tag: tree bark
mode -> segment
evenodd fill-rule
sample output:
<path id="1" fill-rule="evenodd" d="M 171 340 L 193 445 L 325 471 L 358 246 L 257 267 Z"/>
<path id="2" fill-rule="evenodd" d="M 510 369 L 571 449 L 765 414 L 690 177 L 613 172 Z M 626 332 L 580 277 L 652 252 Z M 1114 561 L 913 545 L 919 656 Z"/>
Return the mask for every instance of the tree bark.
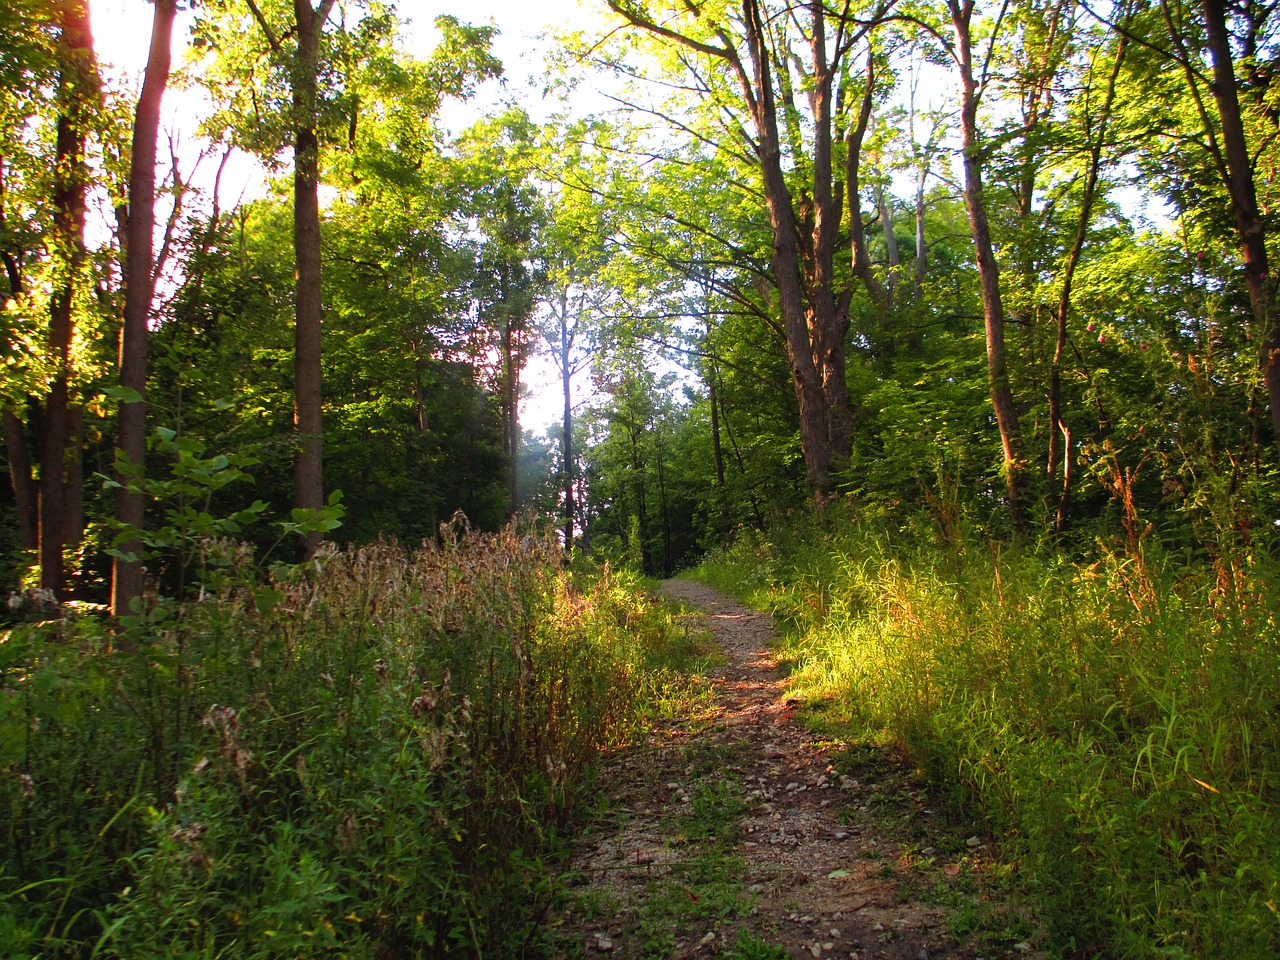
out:
<path id="1" fill-rule="evenodd" d="M 4 435 L 11 482 L 14 495 L 20 547 L 25 550 L 36 550 L 39 544 L 38 523 L 38 492 L 33 476 L 25 426 L 14 410 L 6 409 L 2 412 Z"/>
<path id="2" fill-rule="evenodd" d="M 16 521 L 20 545 L 23 550 L 34 551 L 38 549 L 39 541 L 38 507 L 39 496 L 33 473 L 25 425 L 14 409 L 5 407 L 0 413 L 10 477 L 15 503 Z M 7 308 L 10 301 L 24 292 L 25 283 L 16 258 L 8 251 L 0 255 L 5 267 L 9 288 L 2 305 Z M 0 204 L 0 229 L 4 226 L 3 208 Z M 0 176 L 0 198 L 3 198 L 3 180 Z M 5 349 L 13 349 L 12 343 L 5 343 Z"/>
<path id="3" fill-rule="evenodd" d="M 321 339 L 323 310 L 319 197 L 319 141 L 316 133 L 320 34 L 333 2 L 326 0 L 317 11 L 307 0 L 294 0 L 297 47 L 292 84 L 292 97 L 296 121 L 294 152 L 295 341 L 295 399 L 294 422 L 296 447 L 294 479 L 295 507 L 317 511 L 324 507 Z M 310 559 L 322 539 L 319 530 L 306 534 L 300 547 L 302 560 Z"/>
<path id="4" fill-rule="evenodd" d="M 563 402 L 562 437 L 562 457 L 564 490 L 564 548 L 567 554 L 572 551 L 574 535 L 574 483 L 575 465 L 572 441 L 572 358 L 573 336 L 568 319 L 568 287 L 561 290 L 560 302 L 559 361 L 562 380 Z"/>
<path id="5" fill-rule="evenodd" d="M 1227 175 L 1226 180 L 1244 263 L 1246 281 L 1252 313 L 1262 344 L 1260 367 L 1267 391 L 1272 420 L 1274 442 L 1280 452 L 1280 331 L 1272 314 L 1272 282 L 1269 277 L 1265 224 L 1260 216 L 1254 180 L 1254 169 L 1244 128 L 1224 0 L 1202 0 L 1208 45 L 1213 65 L 1213 94 L 1220 118 L 1222 143 Z"/>
<path id="6" fill-rule="evenodd" d="M 1065 532 L 1069 516 L 1070 500 L 1074 476 L 1074 461 L 1070 426 L 1065 422 L 1061 392 L 1061 369 L 1067 342 L 1067 325 L 1074 276 L 1082 254 L 1092 217 L 1092 211 L 1101 164 L 1101 158 L 1116 93 L 1116 84 L 1128 44 L 1122 34 L 1119 41 L 1098 126 L 1097 138 L 1089 140 L 1089 164 L 1074 241 L 1060 275 L 1062 288 L 1056 312 L 1056 331 L 1054 352 L 1051 364 L 1048 398 L 1049 404 L 1050 432 L 1046 469 L 1046 492 L 1050 489 L 1052 479 L 1061 463 L 1062 479 L 1053 524 L 1054 533 L 1059 536 Z"/>
<path id="7" fill-rule="evenodd" d="M 140 476 L 144 464 L 146 441 L 146 387 L 148 326 L 154 291 L 154 283 L 155 169 L 161 105 L 170 72 L 172 30 L 176 14 L 175 0 L 153 0 L 153 20 L 148 63 L 135 113 L 128 194 L 128 220 L 125 234 L 124 313 L 120 344 L 120 386 L 136 393 L 137 399 L 127 398 L 120 402 L 117 421 L 119 456 L 127 471 Z M 141 560 L 114 559 L 111 610 L 117 618 L 128 612 L 132 601 L 142 593 L 143 567 Z M 116 522 L 141 531 L 145 524 L 145 494 L 128 489 L 129 476 L 121 472 L 116 479 L 123 485 L 116 490 Z M 121 551 L 139 557 L 143 543 L 136 538 L 121 544 Z"/>
<path id="8" fill-rule="evenodd" d="M 861 205 L 860 167 L 862 146 L 868 127 L 873 106 L 875 87 L 874 59 L 868 54 L 862 95 L 856 120 L 847 127 L 845 135 L 846 149 L 846 177 L 848 184 L 848 205 L 850 217 L 850 241 L 852 260 L 852 271 L 862 284 L 880 318 L 881 326 L 887 325 L 890 300 L 889 292 L 875 274 L 866 244 Z"/>
<path id="9" fill-rule="evenodd" d="M 894 223 L 887 193 L 881 184 L 876 184 L 874 189 L 879 214 L 885 239 L 887 261 L 886 288 L 891 298 L 897 284 L 901 265 L 900 253 L 897 242 Z"/>
<path id="10" fill-rule="evenodd" d="M 74 336 L 73 306 L 78 276 L 85 259 L 85 203 L 88 175 L 84 155 L 87 128 L 97 84 L 87 0 L 61 0 L 62 64 L 56 96 L 60 107 L 56 133 L 55 185 L 53 195 L 54 213 L 51 238 L 56 260 L 47 344 L 53 372 L 51 386 L 46 400 L 41 451 L 39 542 L 40 584 L 61 601 L 65 591 L 64 551 L 69 524 L 68 495 L 75 492 L 68 461 L 75 448 L 72 442 L 73 413 L 71 407 L 71 347 Z"/>
<path id="11" fill-rule="evenodd" d="M 762 173 L 767 206 L 773 234 L 771 265 L 780 303 L 789 362 L 798 403 L 800 437 L 809 488 L 822 493 L 831 486 L 831 449 L 828 439 L 826 396 L 819 366 L 824 345 L 811 339 L 800 264 L 801 251 L 792 197 L 783 172 L 776 105 L 764 24 L 756 0 L 746 0 L 743 5 L 746 22 L 748 48 L 753 74 L 750 82 L 743 71 L 744 93 L 750 106 L 757 135 L 756 149 Z"/>
<path id="12" fill-rule="evenodd" d="M 948 0 L 956 38 L 956 60 L 960 71 L 962 87 L 961 115 L 965 198 L 974 245 L 984 311 L 989 389 L 1002 443 L 1004 471 L 1010 518 L 1016 532 L 1025 533 L 1025 523 L 1021 502 L 1021 462 L 1019 422 L 1013 401 L 1007 365 L 1004 331 L 1005 322 L 998 267 L 994 253 L 983 191 L 982 170 L 982 151 L 977 125 L 979 92 L 973 69 L 970 25 L 975 0 Z"/>

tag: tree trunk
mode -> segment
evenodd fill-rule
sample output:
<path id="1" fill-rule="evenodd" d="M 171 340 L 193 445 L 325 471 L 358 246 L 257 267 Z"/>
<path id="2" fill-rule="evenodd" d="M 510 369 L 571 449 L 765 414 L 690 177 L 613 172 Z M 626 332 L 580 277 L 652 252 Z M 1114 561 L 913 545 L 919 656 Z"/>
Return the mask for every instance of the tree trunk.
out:
<path id="1" fill-rule="evenodd" d="M 11 482 L 14 495 L 20 547 L 25 550 L 36 550 L 38 546 L 38 493 L 33 477 L 25 427 L 15 412 L 6 408 L 2 413 L 4 435 Z"/>
<path id="2" fill-rule="evenodd" d="M 913 272 L 913 297 L 916 302 L 920 301 L 928 267 L 927 254 L 927 243 L 925 233 L 925 189 L 928 172 L 927 168 L 923 168 L 918 175 L 915 203 L 915 234 L 916 256 Z"/>
<path id="3" fill-rule="evenodd" d="M 1000 289 L 999 270 L 994 254 L 982 183 L 982 153 L 977 126 L 978 86 L 973 71 L 970 26 L 974 0 L 948 0 L 956 36 L 956 55 L 961 74 L 962 90 L 961 114 L 965 197 L 978 269 L 984 310 L 989 388 L 1003 449 L 1003 463 L 1010 517 L 1015 531 L 1025 533 L 1025 525 L 1020 496 L 1021 478 L 1020 430 L 1009 381 L 1004 334 L 1004 309 Z"/>
<path id="4" fill-rule="evenodd" d="M 751 0 L 743 4 L 747 22 L 747 37 L 754 74 L 754 97 L 749 94 L 757 136 L 757 151 L 762 173 L 767 205 L 774 238 L 771 256 L 771 265 L 778 294 L 791 372 L 798 402 L 799 430 L 808 486 L 815 491 L 827 491 L 831 483 L 831 450 L 828 439 L 826 397 L 815 354 L 821 348 L 811 340 L 800 267 L 800 247 L 792 199 L 782 168 L 776 107 L 768 53 L 765 43 L 766 32 L 757 3 Z"/>
<path id="5" fill-rule="evenodd" d="M 710 341 L 711 331 L 710 306 L 708 302 L 708 315 L 704 318 L 706 343 L 709 357 L 708 366 L 707 381 L 714 468 L 716 481 L 715 488 L 719 503 L 719 532 L 722 537 L 727 537 L 730 527 L 730 517 L 726 486 L 726 475 L 720 425 L 718 387 L 718 371 L 714 360 L 710 358 Z"/>
<path id="6" fill-rule="evenodd" d="M 320 33 L 331 4 L 325 3 L 317 13 L 307 0 L 294 0 L 298 44 L 292 93 L 296 121 L 294 157 L 295 339 L 295 402 L 294 421 L 296 442 L 294 483 L 296 507 L 315 511 L 324 507 L 321 340 L 323 307 L 319 199 L 319 146 L 316 130 Z M 310 559 L 318 546 L 322 535 L 316 530 L 305 535 L 301 548 L 302 560 Z"/>
<path id="7" fill-rule="evenodd" d="M 567 287 L 561 291 L 560 304 L 560 346 L 559 357 L 563 393 L 562 454 L 564 493 L 564 546 L 566 553 L 572 552 L 574 533 L 574 459 L 572 441 L 572 353 L 573 339 L 568 320 L 568 292 Z"/>
<path id="8" fill-rule="evenodd" d="M 869 54 L 865 74 L 857 119 L 846 130 L 846 174 L 850 220 L 850 241 L 852 257 L 852 272 L 863 285 L 884 326 L 888 323 L 889 292 L 874 272 L 865 239 L 865 229 L 862 217 L 860 171 L 861 149 L 868 128 L 874 100 L 875 84 L 874 59 Z"/>
<path id="9" fill-rule="evenodd" d="M 1272 314 L 1272 282 L 1269 277 L 1265 224 L 1259 213 L 1254 180 L 1254 171 L 1240 108 L 1230 37 L 1226 22 L 1226 8 L 1223 0 L 1203 0 L 1207 40 L 1213 65 L 1214 81 L 1212 88 L 1220 119 L 1228 189 L 1243 258 L 1252 314 L 1262 342 L 1261 370 L 1267 390 L 1273 428 L 1273 438 L 1280 452 L 1280 331 Z"/>
<path id="10" fill-rule="evenodd" d="M 15 410 L 5 406 L 0 412 L 9 471 L 15 503 L 16 521 L 20 545 L 23 550 L 34 551 L 38 549 L 38 492 L 33 473 L 25 426 Z M 3 300 L 3 307 L 7 308 L 10 302 L 24 291 L 25 285 L 17 260 L 12 254 L 5 252 L 2 256 L 10 289 Z M 4 228 L 3 210 L 0 206 L 0 229 Z M 13 349 L 12 343 L 5 342 L 4 349 Z M 0 178 L 0 197 L 3 197 L 3 182 Z"/>
<path id="11" fill-rule="evenodd" d="M 63 62 L 58 87 L 59 114 L 56 133 L 53 241 L 56 259 L 47 342 L 53 375 L 46 402 L 41 449 L 39 552 L 41 585 L 61 601 L 65 588 L 64 550 L 69 523 L 67 501 L 73 418 L 71 407 L 71 347 L 74 336 L 73 304 L 78 276 L 85 259 L 85 201 L 88 176 L 83 152 L 97 84 L 87 0 L 64 0 L 60 6 Z"/>
<path id="12" fill-rule="evenodd" d="M 118 443 L 120 460 L 139 477 L 144 466 L 146 439 L 146 385 L 148 324 L 153 296 L 153 236 L 155 221 L 155 166 L 161 104 L 170 73 L 171 41 L 176 9 L 175 0 L 153 0 L 153 21 L 148 63 L 135 114 L 128 193 L 128 220 L 125 234 L 124 313 L 120 345 L 120 386 L 137 395 L 120 401 L 118 416 Z M 143 569 L 141 560 L 114 559 L 111 610 L 116 618 L 124 615 L 142 591 Z M 142 492 L 128 490 L 129 477 L 121 472 L 116 479 L 123 485 L 116 490 L 116 522 L 141 531 L 145 523 L 145 498 Z M 132 539 L 119 547 L 123 552 L 141 556 L 141 539 Z"/>
<path id="13" fill-rule="evenodd" d="M 1055 346 L 1050 371 L 1049 394 L 1050 439 L 1046 467 L 1046 494 L 1050 488 L 1052 479 L 1061 463 L 1062 477 L 1053 526 L 1054 532 L 1059 536 L 1065 532 L 1069 515 L 1070 499 L 1074 477 L 1074 459 L 1071 447 L 1071 429 L 1065 421 L 1061 393 L 1061 369 L 1067 342 L 1067 324 L 1073 281 L 1088 233 L 1101 163 L 1101 158 L 1116 91 L 1116 83 L 1127 48 L 1126 39 L 1122 34 L 1118 40 L 1116 56 L 1110 76 L 1096 137 L 1089 144 L 1089 165 L 1074 242 L 1061 273 L 1062 288 L 1057 308 Z"/>
<path id="14" fill-rule="evenodd" d="M 874 189 L 879 214 L 885 239 L 887 261 L 886 288 L 891 298 L 897 283 L 901 264 L 894 223 L 887 193 L 881 184 L 876 183 Z"/>

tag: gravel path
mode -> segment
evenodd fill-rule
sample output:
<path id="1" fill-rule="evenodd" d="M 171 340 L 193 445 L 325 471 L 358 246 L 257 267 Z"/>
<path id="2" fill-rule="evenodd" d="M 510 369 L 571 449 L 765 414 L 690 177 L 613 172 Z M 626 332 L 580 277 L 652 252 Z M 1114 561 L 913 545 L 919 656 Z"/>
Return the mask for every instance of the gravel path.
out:
<path id="1" fill-rule="evenodd" d="M 786 699 L 779 667 L 768 647 L 774 635 L 772 622 L 694 581 L 674 580 L 663 583 L 662 593 L 702 612 L 688 615 L 695 625 L 709 627 L 728 659 L 714 674 L 715 704 L 703 717 L 681 718 L 653 732 L 648 745 L 611 759 L 602 773 L 603 815 L 577 843 L 568 868 L 576 881 L 569 904 L 554 923 L 561 956 L 781 958 L 884 958 L 914 960 L 1034 955 L 1004 921 L 997 936 L 989 926 L 951 923 L 939 902 L 970 904 L 969 912 L 1001 915 L 1001 908 L 982 904 L 982 875 L 990 870 L 987 845 L 958 826 L 938 825 L 914 771 L 874 749 L 852 767 L 836 744 L 820 743 L 793 719 L 797 702 Z"/>

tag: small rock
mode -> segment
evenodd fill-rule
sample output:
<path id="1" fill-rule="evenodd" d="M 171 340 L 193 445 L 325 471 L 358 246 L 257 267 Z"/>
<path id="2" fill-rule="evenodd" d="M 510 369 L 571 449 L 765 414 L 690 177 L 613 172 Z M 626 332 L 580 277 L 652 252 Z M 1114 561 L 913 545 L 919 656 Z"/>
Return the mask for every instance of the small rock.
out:
<path id="1" fill-rule="evenodd" d="M 704 946 L 715 941 L 717 934 L 713 931 L 709 931 L 699 942 L 699 946 Z M 923 959 L 927 960 L 927 956 Z"/>
<path id="2" fill-rule="evenodd" d="M 762 884 L 757 883 L 753 884 L 749 887 L 749 892 L 756 894 L 763 892 L 764 888 Z"/>
<path id="3" fill-rule="evenodd" d="M 830 928 L 830 936 L 837 939 L 840 935 L 840 930 L 837 928 Z"/>
<path id="4" fill-rule="evenodd" d="M 976 848 L 981 845 L 981 841 L 979 837 L 975 836 L 972 836 L 965 841 L 967 847 L 971 848 Z"/>
<path id="5" fill-rule="evenodd" d="M 1031 950 L 1031 945 L 1025 941 L 1015 943 L 1014 950 L 1021 952 L 1027 952 Z"/>
<path id="6" fill-rule="evenodd" d="M 814 958 L 818 958 L 821 957 L 822 951 L 821 945 L 817 943 L 814 943 L 808 948 Z"/>
<path id="7" fill-rule="evenodd" d="M 835 839 L 840 840 L 845 840 L 848 836 L 847 832 L 840 831 L 835 833 Z"/>
<path id="8" fill-rule="evenodd" d="M 597 949 L 603 952 L 611 952 L 614 948 L 614 944 L 611 939 L 602 936 L 597 939 L 596 945 Z"/>
<path id="9" fill-rule="evenodd" d="M 834 947 L 834 942 L 824 942 L 822 945 L 824 951 L 831 951 Z"/>
<path id="10" fill-rule="evenodd" d="M 925 848 L 921 851 L 921 855 L 927 857 L 932 857 L 936 855 L 936 849 L 931 846 Z"/>
<path id="11" fill-rule="evenodd" d="M 918 954 L 917 960 L 930 960 L 930 956 L 927 949 L 921 949 Z"/>

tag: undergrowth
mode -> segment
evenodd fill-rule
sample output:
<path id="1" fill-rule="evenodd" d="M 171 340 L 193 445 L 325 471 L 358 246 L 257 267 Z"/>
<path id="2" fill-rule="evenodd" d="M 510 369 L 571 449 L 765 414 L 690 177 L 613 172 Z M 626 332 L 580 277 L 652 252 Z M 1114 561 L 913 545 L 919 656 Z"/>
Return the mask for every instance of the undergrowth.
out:
<path id="1" fill-rule="evenodd" d="M 0 956 L 166 958 L 511 956 L 521 952 L 550 900 L 548 858 L 556 855 L 573 812 L 589 797 L 593 760 L 600 751 L 630 741 L 644 722 L 643 702 L 675 695 L 686 638 L 628 574 L 563 569 L 556 540 L 516 531 L 484 536 L 459 526 L 444 530 L 441 543 L 410 551 L 387 543 L 322 554 L 313 564 L 263 579 L 242 547 L 212 544 L 203 599 L 187 603 L 154 600 L 114 636 L 93 617 L 22 626 L 0 635 Z"/>
<path id="2" fill-rule="evenodd" d="M 747 535 L 701 568 L 709 582 L 773 612 L 784 631 L 794 690 L 851 739 L 876 738 L 900 744 L 951 798 L 984 815 L 1041 907 L 1053 950 L 1062 956 L 1271 958 L 1280 954 L 1280 576 L 1275 563 L 1259 550 L 1197 563 L 1162 553 L 1152 542 L 1129 554 L 1097 544 L 1090 555 L 1074 562 L 1059 551 L 1020 549 L 939 533 L 924 516 L 899 522 L 832 505 L 818 515 L 790 517 L 769 536 Z"/>

